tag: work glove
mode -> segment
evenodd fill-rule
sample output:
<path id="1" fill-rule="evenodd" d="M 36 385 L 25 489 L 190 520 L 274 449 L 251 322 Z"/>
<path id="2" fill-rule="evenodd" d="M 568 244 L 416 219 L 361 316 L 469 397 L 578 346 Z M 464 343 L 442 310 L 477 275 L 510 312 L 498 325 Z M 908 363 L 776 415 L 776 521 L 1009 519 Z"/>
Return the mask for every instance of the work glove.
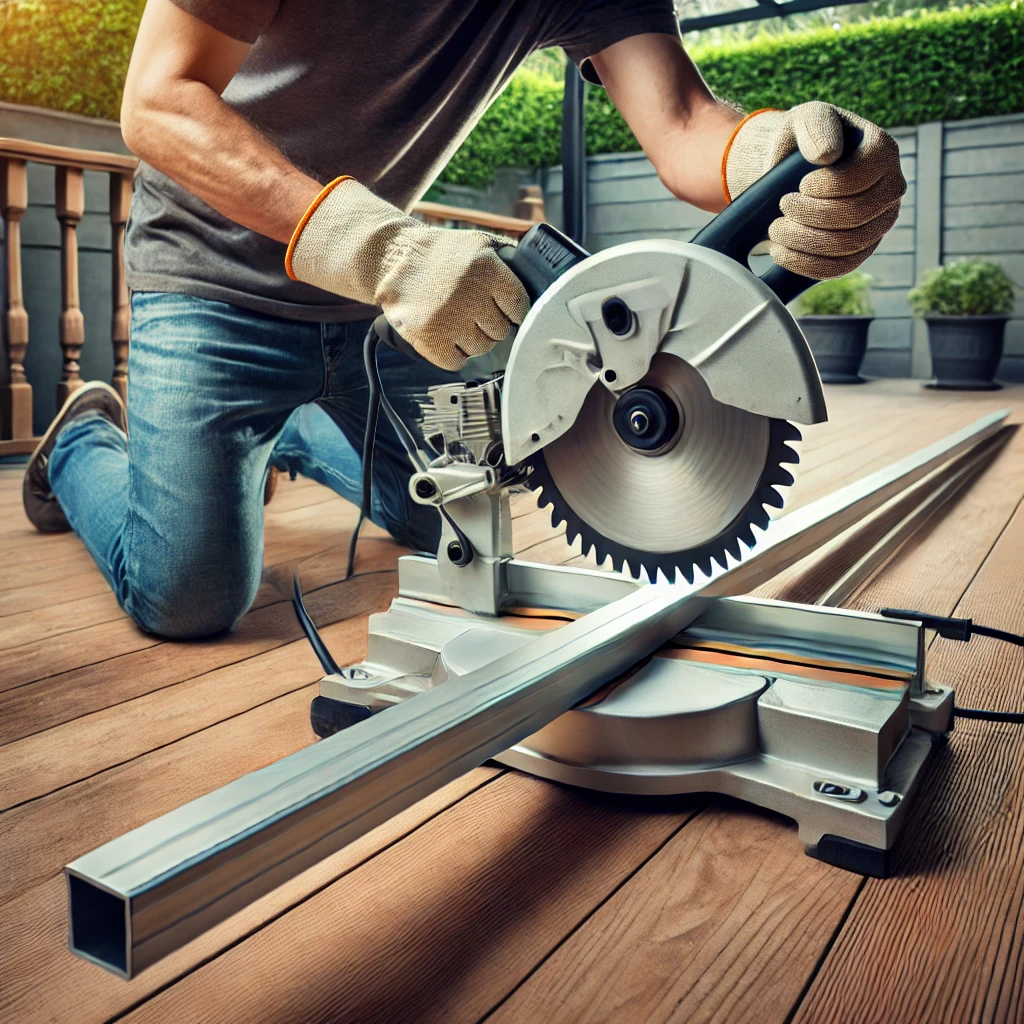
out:
<path id="1" fill-rule="evenodd" d="M 296 228 L 287 251 L 286 268 L 290 277 L 354 300 L 381 307 L 391 324 L 425 359 L 446 370 L 460 370 L 470 357 L 484 354 L 508 335 L 511 324 L 521 324 L 530 303 L 520 281 L 495 252 L 510 241 L 481 232 L 428 227 L 386 202 L 352 178 L 338 178 L 322 191 Z"/>
<path id="2" fill-rule="evenodd" d="M 870 255 L 898 217 L 900 200 L 907 188 L 900 169 L 898 146 L 889 134 L 859 116 L 823 102 L 806 102 L 787 111 L 763 110 L 749 116 L 736 128 L 723 156 L 723 184 L 730 203 L 759 178 L 798 148 L 806 160 L 821 167 L 803 178 L 798 192 L 785 195 L 780 204 L 782 215 L 769 228 L 770 252 L 775 262 L 789 270 L 817 280 L 837 277 L 853 271 Z M 856 150 L 842 158 L 844 123 L 858 127 L 864 135 Z"/>

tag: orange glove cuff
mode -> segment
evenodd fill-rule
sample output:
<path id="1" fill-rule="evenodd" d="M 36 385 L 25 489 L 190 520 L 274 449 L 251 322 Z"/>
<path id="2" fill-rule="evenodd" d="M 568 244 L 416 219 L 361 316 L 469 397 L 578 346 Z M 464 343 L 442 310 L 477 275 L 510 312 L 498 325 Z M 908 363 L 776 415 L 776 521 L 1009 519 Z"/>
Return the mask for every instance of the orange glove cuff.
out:
<path id="1" fill-rule="evenodd" d="M 735 127 L 726 144 L 721 163 L 721 180 L 725 199 L 727 203 L 731 203 L 732 199 L 727 180 L 727 164 L 732 145 L 742 128 L 753 118 L 763 113 L 770 112 L 777 112 L 777 108 L 762 108 L 745 116 Z"/>
<path id="2" fill-rule="evenodd" d="M 292 270 L 292 261 L 293 253 L 299 237 L 310 219 L 319 206 L 335 187 L 347 180 L 354 180 L 353 176 L 347 175 L 342 175 L 329 182 L 318 194 L 301 218 L 293 232 L 286 251 L 285 260 L 285 268 L 290 280 L 299 280 Z"/>

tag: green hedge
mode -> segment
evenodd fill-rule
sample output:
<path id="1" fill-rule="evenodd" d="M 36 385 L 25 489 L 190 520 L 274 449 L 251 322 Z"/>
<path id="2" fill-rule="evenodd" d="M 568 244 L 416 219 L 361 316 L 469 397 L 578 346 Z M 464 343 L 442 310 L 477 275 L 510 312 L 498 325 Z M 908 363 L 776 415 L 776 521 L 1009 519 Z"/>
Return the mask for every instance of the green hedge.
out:
<path id="1" fill-rule="evenodd" d="M 0 0 L 0 100 L 116 120 L 119 114 L 122 85 L 145 0 Z"/>
<path id="2" fill-rule="evenodd" d="M 716 46 L 699 44 L 690 51 L 716 94 L 747 109 L 789 106 L 816 98 L 838 103 L 888 127 L 1024 111 L 1024 3 L 940 12 L 917 12 L 898 17 Z M 122 82 L 143 1 L 139 0 L 0 0 L 0 99 L 116 119 Z M 522 68 L 444 170 L 441 181 L 484 187 L 500 166 L 537 167 L 559 163 L 562 83 L 551 75 Z M 639 145 L 602 90 L 591 88 L 587 100 L 587 144 L 590 153 L 631 151 Z"/>
<path id="3" fill-rule="evenodd" d="M 1024 2 L 1005 5 L 939 12 L 921 12 L 849 25 L 726 45 L 690 47 L 690 52 L 715 94 L 748 110 L 770 107 L 784 108 L 812 100 L 825 100 L 853 110 L 885 127 L 1013 113 L 1024 110 Z M 561 85 L 550 78 L 522 73 L 494 104 L 447 167 L 441 181 L 486 186 L 499 166 L 534 167 L 560 163 Z M 634 151 L 640 146 L 602 89 L 588 89 L 586 120 L 587 148 L 591 154 Z"/>

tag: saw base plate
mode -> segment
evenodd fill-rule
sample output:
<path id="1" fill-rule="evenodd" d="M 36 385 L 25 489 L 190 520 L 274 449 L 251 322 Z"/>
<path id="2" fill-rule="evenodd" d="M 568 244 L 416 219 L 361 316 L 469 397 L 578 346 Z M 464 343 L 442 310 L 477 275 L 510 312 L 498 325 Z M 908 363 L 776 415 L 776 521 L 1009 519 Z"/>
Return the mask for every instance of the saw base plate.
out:
<path id="1" fill-rule="evenodd" d="M 691 627 L 651 658 L 497 758 L 500 763 L 557 782 L 610 793 L 661 795 L 702 792 L 727 794 L 795 819 L 807 853 L 845 868 L 883 877 L 888 872 L 888 856 L 926 766 L 933 743 L 951 728 L 952 690 L 925 686 L 920 625 L 827 608 L 741 598 L 714 600 Z M 512 585 L 504 615 L 480 615 L 449 605 L 435 560 L 413 555 L 400 560 L 400 593 L 387 612 L 371 616 L 368 655 L 365 662 L 324 678 L 313 708 L 314 730 L 323 737 L 344 726 L 355 709 L 377 713 L 433 687 L 505 658 L 538 636 L 641 584 L 605 573 L 510 561 L 505 568 Z"/>

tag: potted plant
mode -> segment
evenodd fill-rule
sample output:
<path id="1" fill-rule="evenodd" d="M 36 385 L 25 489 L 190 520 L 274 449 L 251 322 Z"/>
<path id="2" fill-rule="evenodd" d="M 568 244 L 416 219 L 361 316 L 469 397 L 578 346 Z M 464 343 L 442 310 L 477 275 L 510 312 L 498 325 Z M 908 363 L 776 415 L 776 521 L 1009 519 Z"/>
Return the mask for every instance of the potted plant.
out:
<path id="1" fill-rule="evenodd" d="M 924 318 L 927 324 L 934 382 L 928 386 L 942 389 L 991 390 L 1001 387 L 993 381 L 1002 356 L 1006 323 L 1014 303 L 1014 285 L 1001 267 L 986 260 L 968 258 L 931 271 L 908 296 L 915 314 Z"/>
<path id="2" fill-rule="evenodd" d="M 798 321 L 808 341 L 823 382 L 831 384 L 864 383 L 859 371 L 866 351 L 868 328 L 874 316 L 868 294 L 872 279 L 867 274 L 856 272 L 842 277 L 820 282 L 812 287 L 797 300 Z"/>

